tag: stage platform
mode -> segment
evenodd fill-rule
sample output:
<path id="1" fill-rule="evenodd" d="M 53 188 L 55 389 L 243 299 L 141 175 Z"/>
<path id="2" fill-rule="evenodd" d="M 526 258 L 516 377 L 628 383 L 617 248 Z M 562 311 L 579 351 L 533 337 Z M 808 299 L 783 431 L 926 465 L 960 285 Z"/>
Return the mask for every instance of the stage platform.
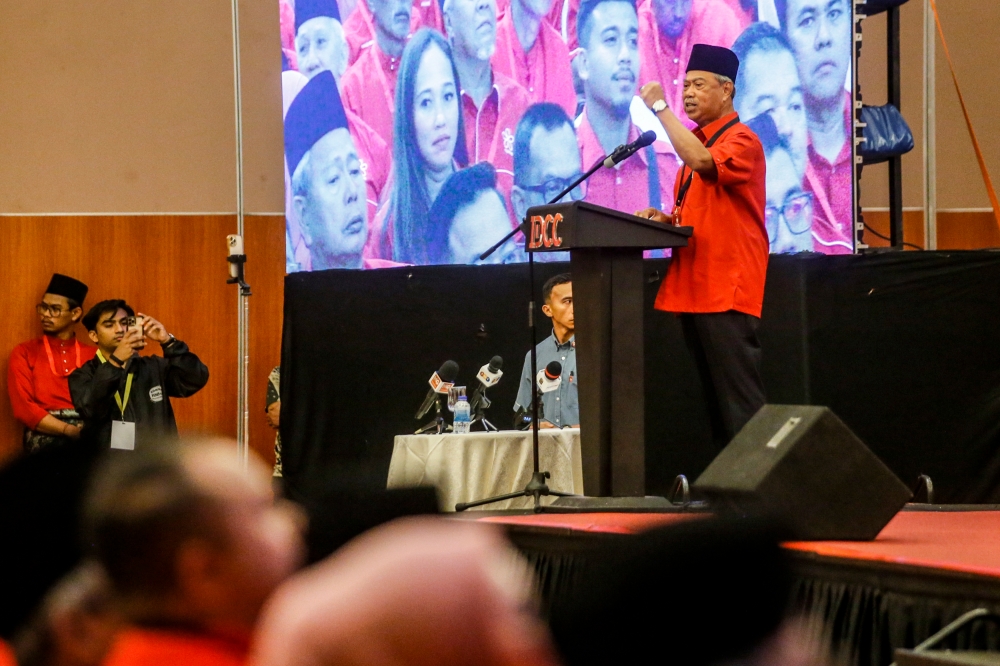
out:
<path id="1" fill-rule="evenodd" d="M 873 542 L 793 542 L 784 544 L 792 559 L 795 576 L 791 608 L 804 613 L 818 635 L 844 663 L 885 666 L 892 662 L 894 648 L 911 648 L 969 609 L 984 608 L 1000 613 L 1000 507 L 911 505 L 896 516 Z M 704 516 L 698 513 L 545 513 L 525 515 L 499 514 L 477 517 L 479 521 L 501 525 L 538 571 L 546 599 L 565 592 L 585 575 L 588 551 L 601 542 L 620 540 L 625 548 L 630 534 Z M 973 647 L 995 649 L 1000 645 L 1000 630 L 984 622 L 958 637 L 955 648 Z M 683 602 L 675 602 L 672 612 L 683 612 Z"/>

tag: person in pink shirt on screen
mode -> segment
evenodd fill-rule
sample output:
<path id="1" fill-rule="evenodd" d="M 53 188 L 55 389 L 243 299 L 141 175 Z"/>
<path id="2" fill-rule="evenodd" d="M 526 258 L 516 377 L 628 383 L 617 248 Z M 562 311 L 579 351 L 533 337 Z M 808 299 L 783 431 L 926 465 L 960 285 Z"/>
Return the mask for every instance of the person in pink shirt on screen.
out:
<path id="1" fill-rule="evenodd" d="M 357 4 L 344 23 L 349 48 L 348 65 L 353 64 L 361 55 L 363 51 L 376 37 L 376 29 L 373 14 L 378 10 L 369 5 L 369 0 L 357 0 Z M 429 27 L 443 32 L 443 21 L 439 4 L 439 0 L 413 0 L 409 17 L 409 34 L 414 34 L 420 27 Z M 376 3 L 382 3 L 386 0 L 371 0 Z"/>
<path id="2" fill-rule="evenodd" d="M 330 70 L 339 86 L 347 64 L 347 46 L 340 20 L 339 6 L 336 0 L 298 0 L 296 4 L 295 26 L 296 30 L 295 40 L 300 72 L 309 78 L 323 71 Z M 387 142 L 356 114 L 348 110 L 347 114 L 350 132 L 357 148 L 363 174 L 366 182 L 369 219 L 374 217 L 391 168 L 391 152 Z M 285 73 L 283 79 L 293 75 Z M 297 86 L 300 90 L 304 82 Z"/>
<path id="3" fill-rule="evenodd" d="M 345 109 L 348 125 L 357 153 L 366 187 L 366 198 L 369 220 L 374 219 L 391 171 L 391 151 L 379 135 L 359 117 Z M 304 246 L 297 214 L 292 204 L 291 175 L 286 172 L 286 223 L 289 254 L 288 271 L 311 270 L 311 262 L 308 251 Z M 309 80 L 305 75 L 294 71 L 282 72 L 283 93 L 285 113 L 298 93 Z M 370 241 L 365 250 L 365 257 L 379 257 L 377 249 L 370 246 Z"/>
<path id="4" fill-rule="evenodd" d="M 342 105 L 335 80 L 328 70 L 313 77 L 292 101 L 285 118 L 285 149 L 288 168 L 291 173 L 292 205 L 298 221 L 303 243 L 308 250 L 311 270 L 335 268 L 377 268 L 391 265 L 383 261 L 364 257 L 363 253 L 369 234 L 369 222 L 365 197 L 366 186 L 357 149 L 349 131 L 348 120 Z"/>
<path id="5" fill-rule="evenodd" d="M 542 102 L 531 106 L 520 119 L 515 137 L 514 184 L 511 196 L 515 220 L 523 221 L 530 207 L 547 204 L 583 173 L 580 154 L 573 123 L 562 107 L 553 103 Z M 570 261 L 569 251 L 536 253 L 534 261 Z M 559 202 L 579 201 L 585 198 L 587 185 L 586 181 L 565 195 Z"/>
<path id="6" fill-rule="evenodd" d="M 376 131 L 387 145 L 392 145 L 393 117 L 395 110 L 395 93 L 401 57 L 410 35 L 410 19 L 412 8 L 409 0 L 360 0 L 352 18 L 367 4 L 372 9 L 374 38 L 366 43 L 356 61 L 349 66 L 340 83 L 345 108 L 358 116 Z M 344 28 L 349 40 L 352 28 L 348 25 Z"/>
<path id="7" fill-rule="evenodd" d="M 580 75 L 584 82 L 585 108 L 578 120 L 577 137 L 581 150 L 583 167 L 588 168 L 598 159 L 610 153 L 618 146 L 636 140 L 641 133 L 630 117 L 630 104 L 636 91 L 640 62 L 638 43 L 638 22 L 634 0 L 584 0 L 580 6 L 577 31 L 582 51 L 580 57 Z M 670 145 L 665 142 L 658 141 L 611 169 L 600 168 L 588 181 L 586 201 L 621 211 L 632 213 L 658 203 L 662 205 L 670 205 L 679 163 Z"/>
<path id="8" fill-rule="evenodd" d="M 452 54 L 459 77 L 461 110 L 463 114 L 467 149 L 470 165 L 486 160 L 496 168 L 498 188 L 508 202 L 513 180 L 513 145 L 517 122 L 530 103 L 527 93 L 517 82 L 494 69 L 491 63 L 497 42 L 496 0 L 445 0 L 444 7 L 446 33 L 452 48 Z"/>
<path id="9" fill-rule="evenodd" d="M 295 31 L 294 42 L 298 71 L 310 77 L 324 70 L 330 70 L 338 80 L 346 72 L 348 48 L 337 0 L 297 0 L 295 9 L 294 24 Z"/>
<path id="10" fill-rule="evenodd" d="M 431 263 L 427 242 L 428 212 L 450 176 L 468 165 L 463 117 L 461 112 L 458 79 L 450 45 L 440 33 L 424 27 L 415 34 L 407 46 L 402 59 L 398 97 L 400 111 L 396 116 L 393 169 L 389 199 L 380 209 L 372 227 L 379 249 L 378 256 L 409 264 L 424 265 Z"/>
<path id="11" fill-rule="evenodd" d="M 557 103 L 571 116 L 575 115 L 577 102 L 570 63 L 569 51 L 559 32 L 549 24 L 546 18 L 553 6 L 555 0 L 512 0 L 508 9 L 499 20 L 497 28 L 497 43 L 492 62 L 494 70 L 514 79 L 527 91 L 531 103 L 546 101 Z"/>
<path id="12" fill-rule="evenodd" d="M 851 95 L 844 89 L 850 71 L 853 28 L 851 10 L 848 0 L 775 0 L 775 6 L 782 29 L 795 54 L 804 92 L 809 133 L 808 161 L 806 168 L 806 189 L 813 194 L 813 234 L 815 251 L 828 254 L 848 254 L 853 252 L 853 171 L 851 137 L 852 116 Z"/>
<path id="13" fill-rule="evenodd" d="M 693 44 L 700 43 L 729 48 L 743 29 L 739 20 L 724 0 L 646 0 L 639 6 L 640 44 L 642 65 L 640 69 L 640 81 L 661 81 L 668 107 L 690 130 L 696 126 L 685 115 L 683 101 L 683 85 L 689 57 Z"/>

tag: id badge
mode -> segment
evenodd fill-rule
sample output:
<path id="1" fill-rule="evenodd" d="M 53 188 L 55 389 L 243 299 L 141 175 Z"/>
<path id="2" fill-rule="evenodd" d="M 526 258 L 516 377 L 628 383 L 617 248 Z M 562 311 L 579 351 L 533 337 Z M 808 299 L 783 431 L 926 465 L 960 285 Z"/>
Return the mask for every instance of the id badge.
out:
<path id="1" fill-rule="evenodd" d="M 124 450 L 134 450 L 135 442 L 135 423 L 123 421 L 112 420 L 111 443 L 111 449 Z"/>
<path id="2" fill-rule="evenodd" d="M 675 206 L 673 212 L 671 221 L 674 226 L 681 226 L 681 209 L 682 208 Z"/>

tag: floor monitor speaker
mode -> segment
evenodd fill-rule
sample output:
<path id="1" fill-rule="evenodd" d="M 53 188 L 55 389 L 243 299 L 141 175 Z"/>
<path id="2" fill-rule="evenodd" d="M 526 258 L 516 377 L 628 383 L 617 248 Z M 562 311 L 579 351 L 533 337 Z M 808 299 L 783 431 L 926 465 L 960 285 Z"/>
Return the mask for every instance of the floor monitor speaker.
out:
<path id="1" fill-rule="evenodd" d="M 783 519 L 797 540 L 872 540 L 911 497 L 911 492 L 865 445 L 838 417 L 825 407 L 790 405 L 764 405 L 694 483 L 693 489 L 721 509 L 726 507 L 745 512 L 760 512 Z"/>

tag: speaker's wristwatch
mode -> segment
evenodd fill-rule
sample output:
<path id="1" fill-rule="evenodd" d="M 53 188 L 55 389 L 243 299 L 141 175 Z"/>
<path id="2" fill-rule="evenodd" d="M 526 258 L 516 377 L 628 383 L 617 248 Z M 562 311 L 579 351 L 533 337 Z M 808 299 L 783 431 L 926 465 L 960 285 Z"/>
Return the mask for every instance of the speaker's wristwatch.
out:
<path id="1" fill-rule="evenodd" d="M 653 112 L 657 114 L 661 112 L 666 109 L 667 105 L 664 99 L 659 99 L 654 102 L 650 108 Z"/>

